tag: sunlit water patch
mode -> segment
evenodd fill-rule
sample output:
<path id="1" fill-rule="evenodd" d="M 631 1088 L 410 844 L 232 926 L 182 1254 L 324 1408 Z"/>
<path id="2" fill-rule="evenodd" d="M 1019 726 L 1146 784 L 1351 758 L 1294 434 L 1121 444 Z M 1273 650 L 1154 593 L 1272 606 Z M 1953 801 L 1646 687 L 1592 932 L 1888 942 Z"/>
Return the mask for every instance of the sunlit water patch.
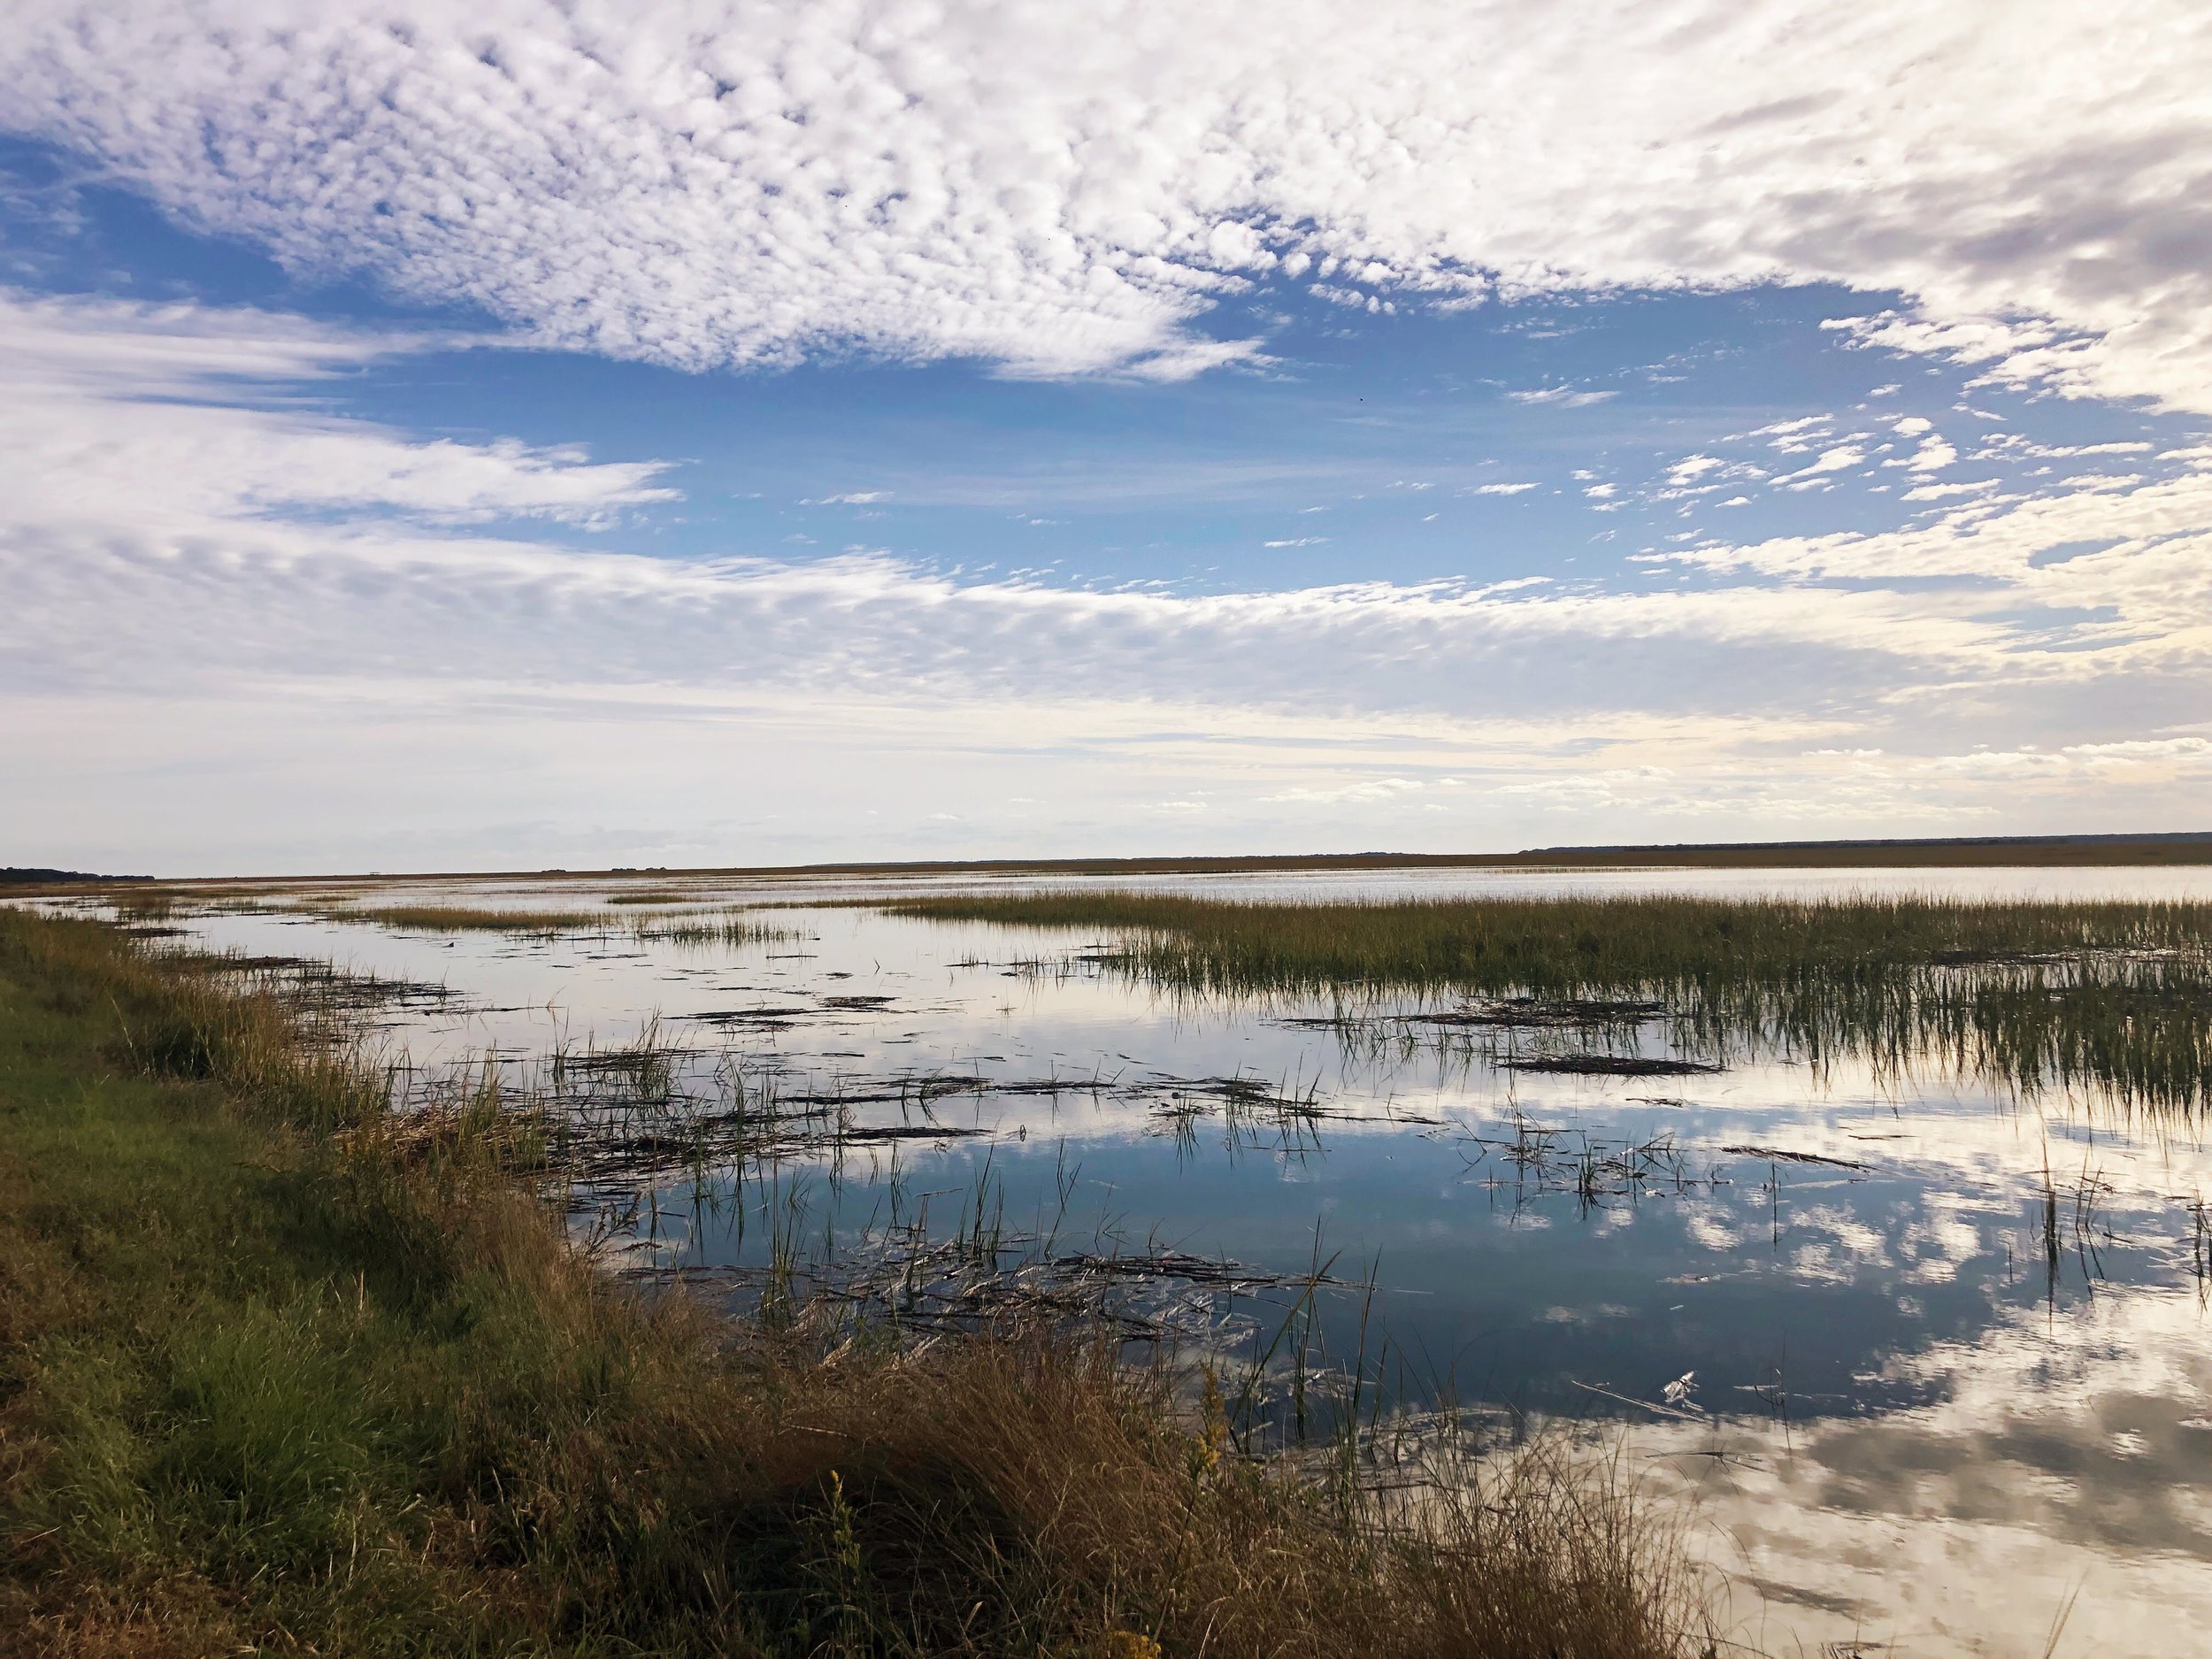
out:
<path id="1" fill-rule="evenodd" d="M 1742 1631 L 1770 1647 L 1859 1641 L 1912 1653 L 2039 1652 L 2062 1605 L 2080 1597 L 2062 1649 L 2192 1654 L 2212 1615 L 2212 1374 L 2206 1342 L 2212 1165 L 2193 1116 L 2123 1111 L 2065 1088 L 2034 1096 L 1957 1070 L 1901 1073 L 1858 1056 L 1686 1057 L 1642 1010 L 1585 1010 L 1565 1025 L 1602 1041 L 1563 1042 L 1537 1018 L 1437 1019 L 1432 1001 L 1347 1024 L 1317 1002 L 1173 999 L 1115 972 L 1107 941 L 803 906 L 772 910 L 772 936 L 655 937 L 636 915 L 764 896 L 698 882 L 623 907 L 603 883 L 350 895 L 353 904 L 457 902 L 606 911 L 597 931 L 421 933 L 303 913 L 180 914 L 181 941 L 264 961 L 320 961 L 402 987 L 375 1014 L 403 1087 L 483 1066 L 557 1097 L 572 1122 L 577 1225 L 631 1245 L 621 1259 L 753 1299 L 831 1285 L 842 1261 L 855 1295 L 918 1319 L 959 1317 L 980 1279 L 1011 1303 L 1087 1286 L 1131 1326 L 1240 1343 L 1305 1377 L 1357 1362 L 1407 1405 L 1455 1399 L 1528 1415 L 1627 1421 L 1654 1483 L 1696 1494 L 1700 1548 L 1734 1576 Z M 1904 886 L 1982 895 L 2204 896 L 2206 872 L 1689 872 L 1697 892 L 1814 892 Z M 1213 891 L 1375 897 L 1377 882 L 1305 877 L 1209 882 Z M 1379 890 L 1466 891 L 1463 878 L 1397 878 Z M 1606 877 L 1578 872 L 1563 890 L 1607 891 Z M 1592 1052 L 1619 1065 L 1556 1064 Z"/>

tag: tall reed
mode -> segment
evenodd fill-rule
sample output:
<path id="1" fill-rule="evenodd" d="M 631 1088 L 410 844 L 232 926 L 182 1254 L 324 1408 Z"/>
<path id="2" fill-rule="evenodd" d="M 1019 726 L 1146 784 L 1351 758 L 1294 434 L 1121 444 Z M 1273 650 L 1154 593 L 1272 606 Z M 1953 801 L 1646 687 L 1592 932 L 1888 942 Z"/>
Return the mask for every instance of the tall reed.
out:
<path id="1" fill-rule="evenodd" d="M 1675 896 L 1485 898 L 1347 903 L 1233 902 L 1140 893 L 1048 892 L 916 897 L 882 903 L 892 914 L 1108 934 L 1108 949 L 1092 955 L 1110 969 L 1181 995 L 1334 999 L 1348 1020 L 1391 998 L 1655 999 L 1683 1048 L 1723 1061 L 1763 1050 L 1820 1060 L 1856 1054 L 1900 1073 L 1931 1065 L 1986 1077 L 2021 1091 L 2078 1087 L 2130 1104 L 2198 1108 L 2212 1094 L 2212 904 L 2190 902 L 1992 902 L 1927 898 L 1740 900 Z"/>

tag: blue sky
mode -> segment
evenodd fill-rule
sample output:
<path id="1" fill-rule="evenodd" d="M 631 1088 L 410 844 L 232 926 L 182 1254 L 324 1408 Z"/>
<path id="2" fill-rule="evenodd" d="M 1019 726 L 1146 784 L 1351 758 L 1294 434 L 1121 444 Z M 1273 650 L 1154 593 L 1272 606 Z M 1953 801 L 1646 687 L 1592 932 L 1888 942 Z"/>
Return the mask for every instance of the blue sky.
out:
<path id="1" fill-rule="evenodd" d="M 1133 3 L 1076 39 L 1053 7 L 702 7 L 691 28 L 517 3 L 472 13 L 387 5 L 334 24 L 280 4 L 35 6 L 0 65 L 0 319 L 13 485 L 0 505 L 5 861 L 200 872 L 1389 848 L 1480 850 L 1568 842 L 2202 827 L 2212 777 L 2211 113 L 2206 21 L 2181 5 L 2122 8 L 2170 50 L 2147 57 L 2055 4 L 1936 19 L 1890 6 L 1285 7 L 1264 31 Z"/>

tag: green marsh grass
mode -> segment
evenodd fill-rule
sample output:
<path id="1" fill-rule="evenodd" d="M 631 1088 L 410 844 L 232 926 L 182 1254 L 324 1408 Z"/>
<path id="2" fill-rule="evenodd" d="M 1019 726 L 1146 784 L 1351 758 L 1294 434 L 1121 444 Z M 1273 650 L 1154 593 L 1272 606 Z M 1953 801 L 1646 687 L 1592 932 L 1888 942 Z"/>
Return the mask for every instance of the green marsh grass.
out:
<path id="1" fill-rule="evenodd" d="M 1855 1054 L 1901 1078 L 1931 1070 L 1990 1078 L 2027 1094 L 2052 1087 L 2085 1091 L 2129 1106 L 2196 1108 L 2212 1096 L 2212 904 L 2171 902 L 2016 902 L 1857 897 L 1803 901 L 1655 896 L 1462 899 L 1358 903 L 1242 902 L 1140 893 L 1050 892 L 908 898 L 876 904 L 891 914 L 1107 934 L 1106 966 L 1171 993 L 1194 997 L 1333 999 L 1349 1027 L 1391 998 L 1532 999 L 1539 1006 L 1648 997 L 1684 1052 L 1721 1063 L 1763 1051 L 1819 1061 Z"/>
<path id="2" fill-rule="evenodd" d="M 335 1026 L 307 1023 L 265 983 L 163 958 L 109 926 L 3 911 L 0 932 L 0 1654 L 695 1655 L 1327 1655 L 1516 1659 L 1690 1655 L 1706 1645 L 1678 1555 L 1624 1490 L 1535 1460 L 1398 1514 L 1275 1461 L 1224 1455 L 1216 1423 L 1184 1415 L 1163 1372 L 1122 1363 L 1107 1335 L 1012 1328 L 912 1348 L 783 1309 L 778 1332 L 731 1324 L 672 1287 L 640 1298 L 579 1254 L 551 1198 L 546 1125 L 484 1074 L 423 1111 L 394 1111 L 384 1077 Z"/>
<path id="3" fill-rule="evenodd" d="M 366 923 L 398 931 L 454 933 L 473 932 L 540 933 L 629 931 L 630 921 L 597 910 L 534 910 L 448 905 L 415 904 L 363 908 L 347 907 L 328 911 L 331 919 Z"/>
<path id="4" fill-rule="evenodd" d="M 785 941 L 803 937 L 797 930 L 755 920 L 741 913 L 680 916 L 641 920 L 634 929 L 634 936 L 647 941 L 665 941 L 686 947 L 739 947 Z"/>

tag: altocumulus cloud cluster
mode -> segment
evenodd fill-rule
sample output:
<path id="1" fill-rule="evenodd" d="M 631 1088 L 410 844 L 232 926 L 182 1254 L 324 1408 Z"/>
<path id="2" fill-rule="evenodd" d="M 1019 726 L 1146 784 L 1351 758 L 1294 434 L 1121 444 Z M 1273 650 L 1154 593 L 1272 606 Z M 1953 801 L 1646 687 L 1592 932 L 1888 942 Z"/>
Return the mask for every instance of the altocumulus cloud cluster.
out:
<path id="1" fill-rule="evenodd" d="M 917 822 L 994 793 L 1058 805 L 942 833 L 1134 846 L 1210 813 L 1224 844 L 1362 834 L 1434 808 L 1447 844 L 1554 831 L 1562 810 L 1614 835 L 1637 823 L 1713 833 L 1855 822 L 1985 827 L 1993 790 L 2154 785 L 2168 810 L 2199 801 L 2212 757 L 2198 685 L 2212 662 L 2212 452 L 2177 449 L 2030 497 L 1943 481 L 1959 450 L 1924 420 L 1895 423 L 1892 462 L 1933 504 L 1908 528 L 1687 547 L 1656 557 L 1695 586 L 1374 583 L 1196 595 L 956 579 L 875 552 L 793 565 L 746 548 L 703 563 L 580 550 L 568 535 L 679 497 L 672 469 L 557 449 L 423 440 L 274 395 L 436 340 L 353 332 L 278 313 L 12 294 L 0 310 L 16 393 L 0 416 L 20 475 L 0 524 L 19 767 L 69 808 L 11 827 L 80 842 L 180 743 L 264 757 L 271 859 L 353 854 L 365 803 L 419 838 L 386 849 L 470 856 L 507 836 L 579 847 L 608 755 L 695 772 L 691 830 L 595 828 L 611 854 L 877 850 L 866 795 L 807 770 L 864 763 Z M 254 242 L 302 274 L 365 273 L 395 293 L 489 314 L 501 342 L 741 373 L 828 356 L 979 360 L 1002 374 L 1174 380 L 1268 365 L 1269 342 L 1211 326 L 1225 300 L 1291 282 L 1344 311 L 1818 280 L 1891 296 L 1848 329 L 1857 344 L 2056 398 L 2212 413 L 2212 13 L 2187 3 L 1939 8 L 1891 4 L 1310 4 L 552 5 L 480 4 L 24 4 L 0 41 L 0 125 L 83 155 L 189 227 Z M 1842 432 L 1783 477 L 1794 486 L 1879 464 L 1871 440 Z M 1883 731 L 1919 722 L 1937 695 L 1968 712 L 1908 758 Z M 1724 463 L 1695 456 L 1677 487 L 1718 489 Z M 464 826 L 449 803 L 461 776 L 490 804 Z M 192 856 L 216 857 L 225 819 L 210 806 Z"/>
<path id="2" fill-rule="evenodd" d="M 2204 407 L 2212 401 L 2212 323 L 2201 291 L 2212 241 L 2212 15 L 2185 0 L 2136 0 L 2089 13 L 2070 0 L 1932 8 L 1901 0 L 1597 0 L 1549 6 L 1417 0 L 1058 5 L 1041 0 L 923 6 L 825 0 L 667 7 L 426 1 L 342 8 L 269 0 L 51 5 L 32 0 L 0 43 L 8 124 L 74 139 L 201 225 L 257 235 L 295 263 L 365 265 L 413 292 L 466 296 L 551 341 L 695 366 L 786 359 L 823 347 L 987 357 L 1041 373 L 1111 366 L 1187 374 L 1250 347 L 1189 333 L 1210 296 L 1276 269 L 1341 288 L 1348 298 L 1827 278 L 1916 296 L 1893 340 L 2000 357 L 2010 373 Z"/>

